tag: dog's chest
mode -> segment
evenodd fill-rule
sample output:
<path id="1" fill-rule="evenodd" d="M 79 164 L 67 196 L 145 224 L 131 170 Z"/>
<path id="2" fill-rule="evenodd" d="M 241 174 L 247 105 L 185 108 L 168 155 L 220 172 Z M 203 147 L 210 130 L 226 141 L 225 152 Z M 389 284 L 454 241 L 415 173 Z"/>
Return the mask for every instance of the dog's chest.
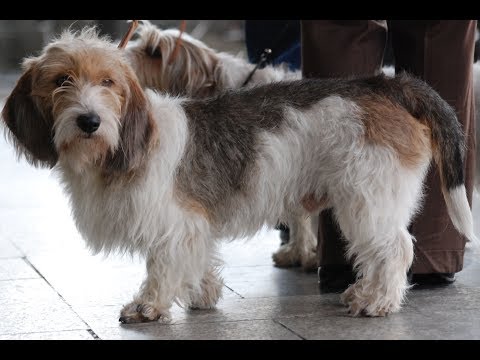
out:
<path id="1" fill-rule="evenodd" d="M 112 244 L 118 242 L 137 242 L 150 235 L 144 233 L 152 229 L 151 223 L 155 214 L 152 210 L 152 204 L 154 200 L 150 194 L 132 186 L 123 186 L 119 188 L 111 186 L 97 186 L 80 181 L 76 181 L 71 184 L 70 192 L 72 210 L 77 227 L 87 242 L 97 244 Z"/>

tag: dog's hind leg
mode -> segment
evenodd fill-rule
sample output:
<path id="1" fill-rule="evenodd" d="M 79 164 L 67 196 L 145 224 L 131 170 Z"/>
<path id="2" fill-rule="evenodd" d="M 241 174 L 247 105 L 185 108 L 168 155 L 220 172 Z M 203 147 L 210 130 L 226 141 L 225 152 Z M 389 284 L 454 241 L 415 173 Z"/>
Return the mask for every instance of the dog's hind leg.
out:
<path id="1" fill-rule="evenodd" d="M 290 241 L 286 244 L 281 246 L 272 256 L 275 265 L 279 267 L 285 267 L 300 266 L 306 271 L 318 270 L 318 261 L 316 253 L 317 242 L 317 238 L 312 231 L 311 218 L 306 214 L 301 215 L 291 215 L 288 220 L 288 225 L 290 229 Z"/>
<path id="2" fill-rule="evenodd" d="M 368 238 L 356 239 L 357 244 L 351 244 L 350 251 L 354 257 L 358 272 L 357 281 L 353 284 L 342 294 L 341 299 L 344 304 L 348 306 L 349 312 L 355 316 L 359 315 L 376 316 L 384 316 L 390 313 L 397 312 L 401 306 L 408 287 L 407 278 L 407 272 L 413 260 L 413 244 L 411 236 L 405 228 L 399 228 L 388 233 L 383 232 L 371 233 Z"/>
<path id="3" fill-rule="evenodd" d="M 360 191 L 358 186 L 347 189 L 340 189 L 336 194 L 334 209 L 336 219 L 347 241 L 347 257 L 352 259 L 357 273 L 357 281 L 342 294 L 342 301 L 349 307 L 349 311 L 355 315 L 382 316 L 399 310 L 408 288 L 407 273 L 413 260 L 413 239 L 407 230 L 410 219 L 416 208 L 420 198 L 422 181 L 421 172 L 413 175 L 409 172 L 396 177 L 397 181 L 388 179 L 387 176 L 377 178 L 377 182 L 372 181 Z"/>

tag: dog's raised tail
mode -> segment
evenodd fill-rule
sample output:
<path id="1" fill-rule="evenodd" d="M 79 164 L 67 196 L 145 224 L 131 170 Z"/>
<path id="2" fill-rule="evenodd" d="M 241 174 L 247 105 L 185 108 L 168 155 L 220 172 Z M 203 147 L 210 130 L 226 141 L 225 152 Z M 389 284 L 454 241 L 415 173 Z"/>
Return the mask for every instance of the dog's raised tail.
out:
<path id="1" fill-rule="evenodd" d="M 399 75 L 405 102 L 410 113 L 418 119 L 425 122 L 431 128 L 433 158 L 439 169 L 443 194 L 449 215 L 455 228 L 476 246 L 480 245 L 474 233 L 472 212 L 467 198 L 465 184 L 465 136 L 454 110 L 437 92 L 424 82 L 404 74 Z"/>

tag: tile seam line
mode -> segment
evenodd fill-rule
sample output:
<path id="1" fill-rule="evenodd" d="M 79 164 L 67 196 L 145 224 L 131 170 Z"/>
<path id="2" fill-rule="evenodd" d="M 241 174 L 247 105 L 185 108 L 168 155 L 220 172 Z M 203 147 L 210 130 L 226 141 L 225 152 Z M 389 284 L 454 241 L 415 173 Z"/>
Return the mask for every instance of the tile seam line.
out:
<path id="1" fill-rule="evenodd" d="M 189 322 L 183 322 L 180 320 L 179 322 L 163 323 L 156 324 L 155 321 L 151 322 L 142 323 L 130 324 L 121 325 L 121 328 L 127 329 L 128 326 L 134 325 L 130 329 L 146 327 L 153 323 L 162 327 L 167 327 L 187 325 L 201 325 L 205 324 L 228 323 L 236 323 L 256 321 L 271 321 L 276 322 L 274 318 L 268 317 L 254 317 L 254 318 L 231 320 L 217 320 L 219 321 L 213 320 L 209 321 Z M 109 326 L 100 326 L 100 328 L 105 329 L 110 329 L 115 327 Z"/>
<path id="2" fill-rule="evenodd" d="M 100 337 L 93 331 L 91 327 L 73 308 L 66 300 L 52 285 L 35 266 L 30 261 L 27 257 L 27 256 L 22 257 L 22 258 L 48 285 L 60 298 L 77 317 L 87 326 L 87 331 L 91 335 L 93 339 L 100 339 Z"/>
<path id="3" fill-rule="evenodd" d="M 239 296 L 240 296 L 241 299 L 245 299 L 245 297 L 241 295 L 241 294 L 237 292 L 232 288 L 228 286 L 225 283 L 224 286 L 235 294 Z"/>
<path id="4" fill-rule="evenodd" d="M 299 334 L 293 330 L 291 329 L 287 326 L 279 321 L 275 319 L 272 319 L 273 322 L 279 325 L 284 328 L 288 331 L 292 333 L 296 336 L 300 338 L 302 340 L 307 340 L 307 339 Z"/>

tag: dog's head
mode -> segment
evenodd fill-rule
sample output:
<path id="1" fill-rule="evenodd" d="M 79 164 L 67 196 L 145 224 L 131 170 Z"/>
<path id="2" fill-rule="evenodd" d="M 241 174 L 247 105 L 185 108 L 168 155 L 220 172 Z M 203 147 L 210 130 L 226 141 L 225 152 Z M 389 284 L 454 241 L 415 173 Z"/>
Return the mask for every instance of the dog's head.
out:
<path id="1" fill-rule="evenodd" d="M 7 135 L 12 139 L 18 153 L 24 155 L 29 162 L 37 166 L 46 166 L 53 167 L 58 161 L 78 172 L 90 167 L 100 167 L 108 171 L 128 172 L 138 166 L 144 156 L 152 128 L 152 124 L 145 96 L 132 69 L 123 51 L 106 38 L 101 38 L 95 28 L 86 28 L 80 32 L 74 33 L 67 31 L 47 45 L 38 57 L 26 58 L 23 63 L 23 73 L 7 100 L 2 113 L 3 120 L 7 127 Z"/>
<path id="2" fill-rule="evenodd" d="M 142 85 L 161 91 L 165 91 L 175 95 L 186 95 L 192 97 L 204 97 L 212 95 L 218 89 L 218 68 L 219 60 L 218 53 L 202 42 L 185 33 L 181 34 L 181 38 L 179 42 L 180 31 L 176 29 L 163 30 L 144 20 L 137 29 L 137 38 L 129 43 L 126 50 L 131 62 Z M 176 45 L 178 48 L 175 52 Z"/>

